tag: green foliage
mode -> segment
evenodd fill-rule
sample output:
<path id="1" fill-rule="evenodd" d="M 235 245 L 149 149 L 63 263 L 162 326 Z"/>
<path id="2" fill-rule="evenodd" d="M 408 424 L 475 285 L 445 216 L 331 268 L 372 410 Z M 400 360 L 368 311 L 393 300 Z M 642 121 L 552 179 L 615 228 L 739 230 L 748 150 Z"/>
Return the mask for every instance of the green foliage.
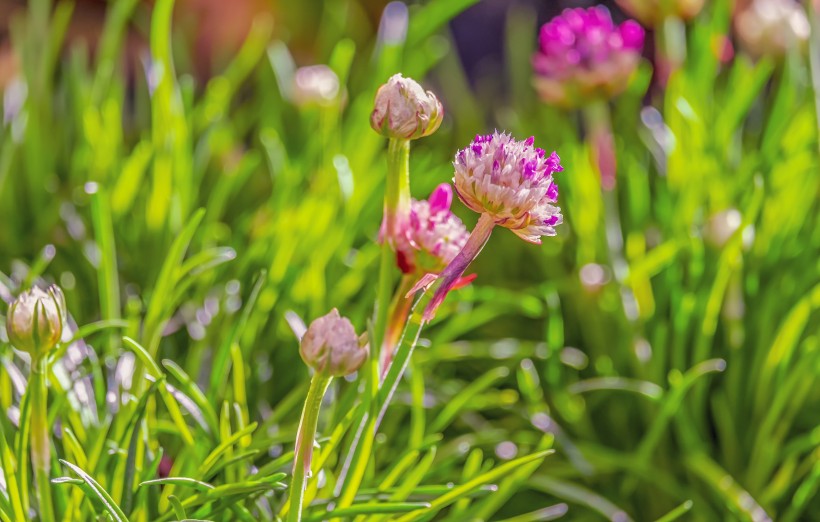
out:
<path id="1" fill-rule="evenodd" d="M 397 358 L 408 366 L 403 378 L 396 367 L 378 388 L 378 361 L 360 370 L 358 379 L 335 379 L 324 403 L 305 501 L 305 520 L 549 520 L 566 514 L 572 520 L 798 520 L 812 520 L 820 510 L 820 386 L 820 263 L 818 108 L 820 72 L 804 55 L 754 62 L 742 54 L 724 65 L 715 57 L 714 41 L 729 30 L 729 0 L 715 0 L 688 30 L 688 60 L 663 89 L 653 82 L 650 64 L 641 66 L 629 90 L 610 105 L 618 160 L 617 188 L 603 192 L 578 116 L 540 104 L 529 80 L 536 17 L 523 6 L 509 7 L 504 72 L 470 86 L 447 34 L 447 21 L 475 1 L 434 0 L 410 7 L 407 44 L 381 41 L 357 0 L 320 5 L 315 60 L 333 68 L 345 90 L 328 106 L 298 105 L 293 96 L 294 61 L 283 28 L 260 16 L 237 54 L 207 79 L 194 75 L 173 15 L 174 1 L 112 0 L 97 48 L 64 41 L 75 4 L 34 0 L 10 28 L 26 88 L 20 109 L 6 103 L 0 143 L 0 295 L 7 302 L 32 283 L 58 282 L 66 293 L 71 330 L 51 358 L 48 408 L 55 512 L 60 520 L 274 520 L 285 513 L 299 414 L 310 380 L 285 316 L 290 312 L 308 320 L 337 307 L 364 332 L 375 300 L 387 142 L 368 127 L 374 90 L 393 72 L 428 79 L 445 104 L 446 120 L 436 135 L 413 143 L 410 168 L 414 195 L 421 197 L 450 176 L 452 155 L 476 133 L 502 128 L 558 151 L 566 170 L 558 177 L 565 220 L 557 236 L 536 248 L 499 229 L 473 267 L 480 278 L 451 296 L 422 335 L 417 313 Z M 12 350 L 0 328 L 0 521 L 24 520 L 39 512 L 29 458 L 28 359 Z M 142 65 L 125 65 L 126 30 L 141 32 L 151 48 Z M 740 223 L 720 239 L 713 231 L 730 209 Z M 475 218 L 461 206 L 457 210 L 471 226 Z"/>

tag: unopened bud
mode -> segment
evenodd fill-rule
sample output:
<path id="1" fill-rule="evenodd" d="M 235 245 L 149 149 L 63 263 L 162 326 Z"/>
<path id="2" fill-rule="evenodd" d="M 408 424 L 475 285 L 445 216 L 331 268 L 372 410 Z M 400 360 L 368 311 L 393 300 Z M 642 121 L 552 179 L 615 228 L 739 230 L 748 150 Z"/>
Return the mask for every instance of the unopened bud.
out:
<path id="1" fill-rule="evenodd" d="M 29 353 L 35 360 L 44 356 L 57 345 L 61 338 L 66 309 L 63 293 L 58 286 L 52 285 L 45 291 L 35 287 L 28 291 L 22 293 L 10 306 L 7 317 L 7 330 L 9 339 L 13 346 L 22 351 Z"/>
<path id="2" fill-rule="evenodd" d="M 804 46 L 810 36 L 810 26 L 807 16 L 800 4 L 792 0 L 754 0 L 751 4 L 737 13 L 734 19 L 735 27 L 742 48 L 754 57 L 767 56 L 779 57 L 787 53 L 790 49 Z"/>
<path id="3" fill-rule="evenodd" d="M 431 91 L 426 91 L 413 79 L 405 78 L 400 74 L 396 74 L 380 87 L 375 98 L 375 104 L 370 120 L 372 128 L 386 137 L 411 140 L 430 135 L 436 131 L 440 125 L 443 117 L 443 108 L 441 103 Z"/>
<path id="4" fill-rule="evenodd" d="M 351 322 L 346 317 L 341 317 L 338 310 L 334 308 L 326 315 L 316 319 L 311 323 L 301 341 L 300 354 L 305 363 L 313 368 L 317 372 L 337 377 L 341 377 L 357 371 L 367 359 L 367 349 L 360 341 Z"/>

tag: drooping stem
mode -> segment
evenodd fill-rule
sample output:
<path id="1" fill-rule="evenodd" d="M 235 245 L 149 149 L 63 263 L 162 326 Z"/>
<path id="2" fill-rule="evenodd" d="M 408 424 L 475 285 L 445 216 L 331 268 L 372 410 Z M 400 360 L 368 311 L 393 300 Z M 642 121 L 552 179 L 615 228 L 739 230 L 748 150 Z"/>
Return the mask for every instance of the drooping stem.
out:
<path id="1" fill-rule="evenodd" d="M 312 379 L 304 405 L 297 436 L 288 512 L 287 522 L 301 522 L 304 496 L 308 480 L 310 476 L 310 471 L 314 442 L 322 399 L 333 377 L 322 373 L 315 373 Z"/>
<path id="2" fill-rule="evenodd" d="M 392 293 L 392 275 L 395 263 L 394 257 L 393 242 L 395 235 L 399 232 L 402 225 L 402 221 L 408 213 L 410 204 L 409 181 L 409 140 L 402 140 L 393 138 L 389 140 L 388 155 L 388 169 L 386 181 L 384 204 L 384 225 L 378 291 L 375 311 L 374 334 L 376 338 L 372 340 L 371 346 L 381 346 L 385 335 L 389 313 L 389 305 Z"/>
<path id="3" fill-rule="evenodd" d="M 383 380 L 391 363 L 406 323 L 411 306 L 413 301 L 411 297 L 406 296 L 414 284 L 414 280 L 413 276 L 409 274 L 404 274 L 394 295 L 390 309 L 389 320 L 387 324 L 384 340 L 382 345 L 380 378 Z"/>
<path id="4" fill-rule="evenodd" d="M 495 225 L 494 219 L 488 213 L 482 213 L 475 227 L 471 233 L 465 245 L 459 253 L 441 273 L 436 282 L 435 290 L 431 301 L 424 312 L 424 321 L 430 321 L 434 316 L 436 310 L 456 282 L 463 274 L 469 265 L 479 254 L 487 242 Z"/>
<path id="5" fill-rule="evenodd" d="M 36 479 L 40 521 L 45 522 L 51 522 L 55 520 L 51 493 L 50 472 L 51 463 L 50 440 L 47 406 L 47 357 L 43 356 L 32 363 L 32 371 L 29 385 L 31 392 L 31 453 L 32 465 Z"/>

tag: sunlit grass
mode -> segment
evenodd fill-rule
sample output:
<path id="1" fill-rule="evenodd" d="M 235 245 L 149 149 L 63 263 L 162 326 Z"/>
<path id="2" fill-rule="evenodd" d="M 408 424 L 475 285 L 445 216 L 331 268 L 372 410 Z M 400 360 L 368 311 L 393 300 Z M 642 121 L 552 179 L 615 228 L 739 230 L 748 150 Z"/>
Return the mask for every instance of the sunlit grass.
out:
<path id="1" fill-rule="evenodd" d="M 627 91 L 610 105 L 619 166 L 615 191 L 603 192 L 585 140 L 583 117 L 539 103 L 530 81 L 537 18 L 523 6 L 509 7 L 505 40 L 506 70 L 471 87 L 448 37 L 447 22 L 474 1 L 435 0 L 410 8 L 406 42 L 380 40 L 352 0 L 326 7 L 316 61 L 330 65 L 345 88 L 329 106 L 300 106 L 291 95 L 295 62 L 285 42 L 273 40 L 277 21 L 260 16 L 234 60 L 209 79 L 196 79 L 175 34 L 172 0 L 157 0 L 152 11 L 135 0 L 112 1 L 97 51 L 64 42 L 72 4 L 35 0 L 10 29 L 26 92 L 5 104 L 0 141 L 0 294 L 7 303 L 31 284 L 59 283 L 65 292 L 71 320 L 48 377 L 54 507 L 63 520 L 183 520 L 274 520 L 287 499 L 296 430 L 310 377 L 285 316 L 291 310 L 307 322 L 336 306 L 364 332 L 376 298 L 386 142 L 367 122 L 376 88 L 396 71 L 428 82 L 444 102 L 446 119 L 436 134 L 412 144 L 412 193 L 421 198 L 452 175 L 452 156 L 476 134 L 502 128 L 558 151 L 566 170 L 558 178 L 565 221 L 556 237 L 536 248 L 501 230 L 472 267 L 479 279 L 450 296 L 419 342 L 376 435 L 364 430 L 369 459 L 350 456 L 368 380 L 335 379 L 322 412 L 314 457 L 319 474 L 306 491 L 306 520 L 327 520 L 341 495 L 352 500 L 335 516 L 350 520 L 547 520 L 566 511 L 566 519 L 706 520 L 811 520 L 819 510 L 820 354 L 817 335 L 820 301 L 820 155 L 816 101 L 820 70 L 796 51 L 781 61 L 738 56 L 723 64 L 713 50 L 715 39 L 730 32 L 729 1 L 715 0 L 688 30 L 688 60 L 663 89 L 653 82 L 651 63 L 643 62 Z M 0 486 L 0 520 L 21 521 L 37 512 L 34 479 L 26 461 L 29 359 L 12 350 L 0 329 Z M 148 39 L 151 53 L 130 73 L 122 63 L 124 29 L 132 17 Z M 348 492 L 339 484 L 350 462 L 361 463 L 361 487 Z M 471 229 L 476 218 L 456 203 L 455 208 Z M 347 12 L 355 34 L 338 21 Z"/>

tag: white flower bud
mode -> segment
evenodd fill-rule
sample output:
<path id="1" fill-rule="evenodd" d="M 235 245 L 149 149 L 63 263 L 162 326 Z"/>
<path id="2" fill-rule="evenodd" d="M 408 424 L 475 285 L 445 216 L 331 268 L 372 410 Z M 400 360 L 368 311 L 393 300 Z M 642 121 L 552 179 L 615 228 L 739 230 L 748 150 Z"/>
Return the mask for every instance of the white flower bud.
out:
<path id="1" fill-rule="evenodd" d="M 755 0 L 736 15 L 734 20 L 736 31 L 743 49 L 750 54 L 756 57 L 767 55 L 776 57 L 784 55 L 789 49 L 804 46 L 810 36 L 810 25 L 807 17 L 800 4 L 791 0 Z"/>
<path id="2" fill-rule="evenodd" d="M 381 86 L 377 92 L 375 99 L 375 105 L 370 118 L 372 128 L 386 137 L 411 140 L 427 136 L 435 132 L 440 125 L 443 117 L 443 108 L 441 103 L 431 91 L 426 91 L 416 82 L 409 78 L 405 78 L 400 74 L 396 74 L 389 79 L 387 83 Z"/>
<path id="3" fill-rule="evenodd" d="M 9 339 L 13 346 L 22 351 L 29 353 L 35 360 L 45 355 L 58 344 L 61 338 L 64 318 L 66 313 L 65 301 L 62 291 L 54 284 L 45 291 L 35 287 L 23 293 L 10 305 L 7 317 L 7 330 Z"/>
<path id="4" fill-rule="evenodd" d="M 316 319 L 311 323 L 301 341 L 300 348 L 300 354 L 305 363 L 313 368 L 319 373 L 323 373 L 336 377 L 341 377 L 357 371 L 367 359 L 367 348 L 362 346 L 351 322 L 346 318 L 340 316 L 338 310 L 334 308 L 326 315 Z"/>

